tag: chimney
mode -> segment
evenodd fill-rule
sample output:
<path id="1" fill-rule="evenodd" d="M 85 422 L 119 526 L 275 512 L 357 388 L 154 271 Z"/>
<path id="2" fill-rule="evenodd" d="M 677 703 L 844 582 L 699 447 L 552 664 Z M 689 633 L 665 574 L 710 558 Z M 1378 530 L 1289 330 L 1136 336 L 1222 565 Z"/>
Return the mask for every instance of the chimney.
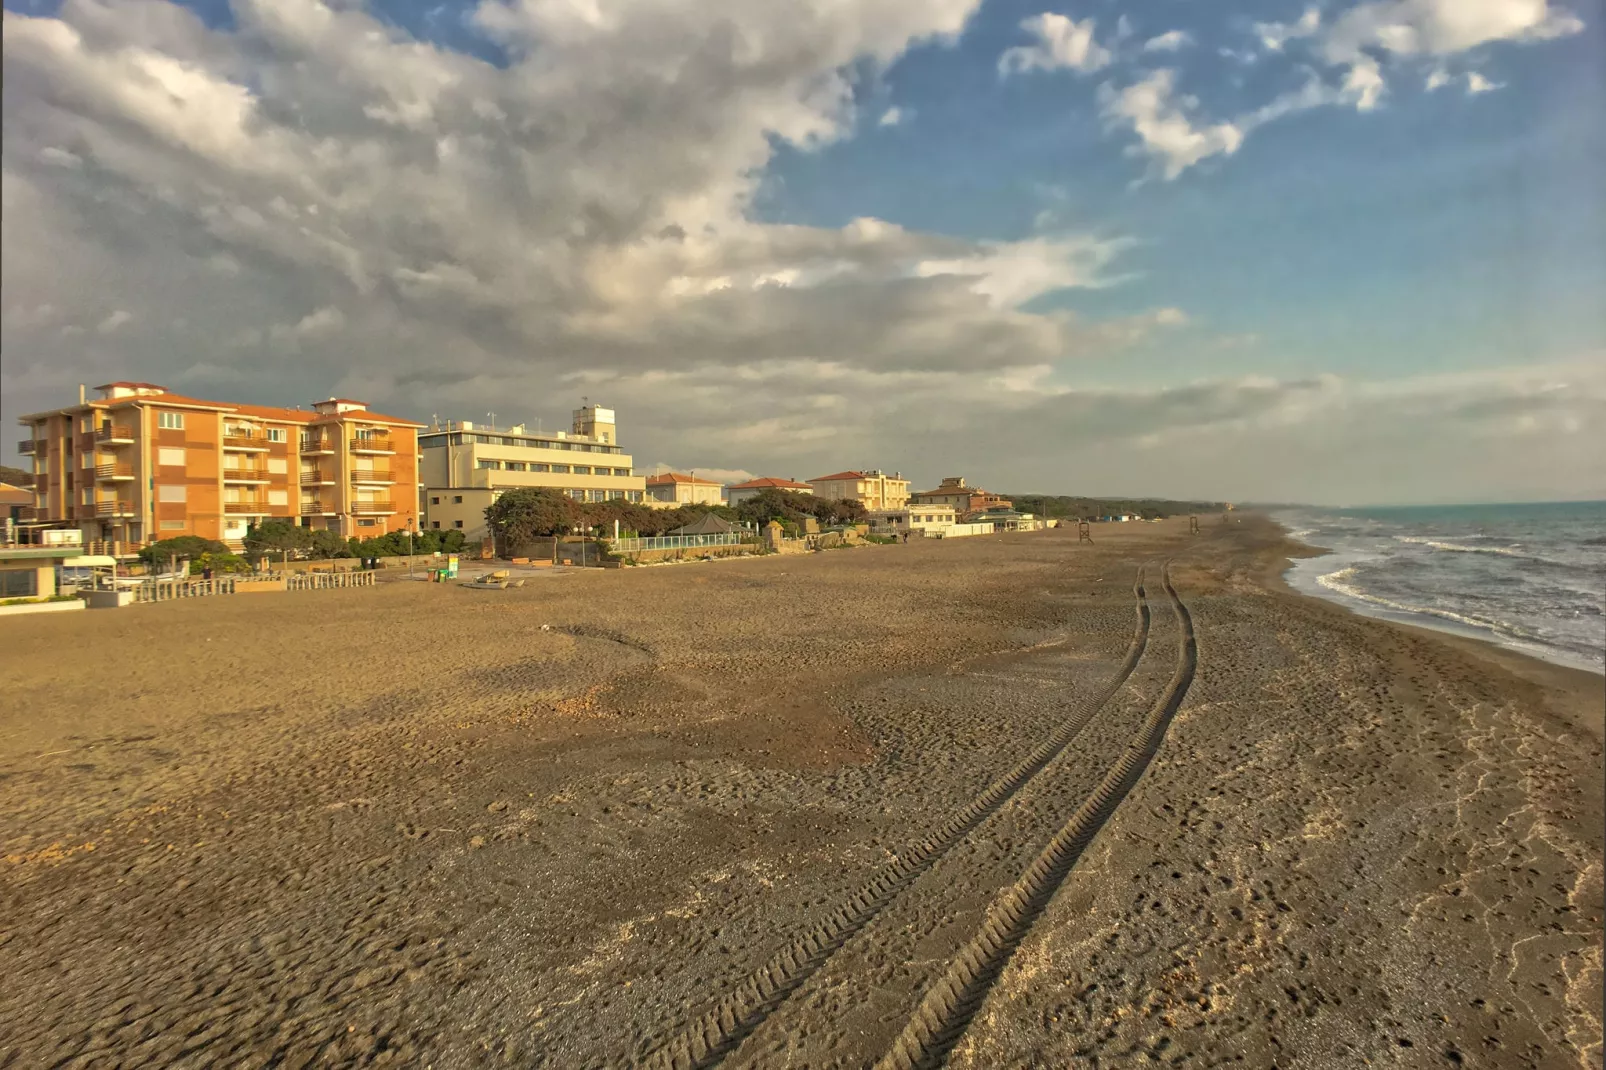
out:
<path id="1" fill-rule="evenodd" d="M 86 385 L 81 383 L 79 385 L 79 404 L 83 406 L 86 402 Z"/>

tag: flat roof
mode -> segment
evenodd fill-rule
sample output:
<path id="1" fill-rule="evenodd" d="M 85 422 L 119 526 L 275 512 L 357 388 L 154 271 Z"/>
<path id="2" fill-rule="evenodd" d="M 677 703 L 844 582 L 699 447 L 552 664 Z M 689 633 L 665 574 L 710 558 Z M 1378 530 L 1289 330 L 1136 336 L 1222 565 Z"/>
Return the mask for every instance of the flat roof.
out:
<path id="1" fill-rule="evenodd" d="M 71 545 L 58 547 L 40 546 L 32 546 L 5 548 L 0 548 L 0 561 L 40 559 L 64 559 L 82 556 L 82 545 Z"/>

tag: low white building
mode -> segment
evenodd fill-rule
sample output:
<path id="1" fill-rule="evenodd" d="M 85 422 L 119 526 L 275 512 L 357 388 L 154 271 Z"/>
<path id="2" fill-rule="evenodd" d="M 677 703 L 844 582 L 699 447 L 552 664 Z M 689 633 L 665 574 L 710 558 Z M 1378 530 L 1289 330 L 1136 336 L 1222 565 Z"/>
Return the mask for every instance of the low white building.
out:
<path id="1" fill-rule="evenodd" d="M 723 485 L 719 482 L 699 478 L 692 474 L 667 472 L 649 477 L 645 480 L 646 504 L 656 508 L 673 508 L 684 505 L 700 504 L 713 505 L 723 504 Z"/>
<path id="2" fill-rule="evenodd" d="M 915 534 L 940 536 L 954 526 L 958 515 L 951 505 L 919 505 L 900 509 L 872 511 L 868 516 L 872 532 L 876 534 L 901 534 L 907 532 Z"/>

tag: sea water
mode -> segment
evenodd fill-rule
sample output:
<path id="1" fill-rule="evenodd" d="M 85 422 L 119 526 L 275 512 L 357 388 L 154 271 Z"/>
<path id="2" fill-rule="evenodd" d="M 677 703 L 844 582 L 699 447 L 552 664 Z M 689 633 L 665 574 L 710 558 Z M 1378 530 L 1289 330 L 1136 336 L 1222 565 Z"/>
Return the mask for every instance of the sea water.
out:
<path id="1" fill-rule="evenodd" d="M 1287 577 L 1293 587 L 1368 614 L 1476 636 L 1555 662 L 1599 672 L 1606 671 L 1606 502 L 1347 509 L 1290 508 L 1274 514 L 1293 537 L 1329 553 L 1295 563 Z"/>

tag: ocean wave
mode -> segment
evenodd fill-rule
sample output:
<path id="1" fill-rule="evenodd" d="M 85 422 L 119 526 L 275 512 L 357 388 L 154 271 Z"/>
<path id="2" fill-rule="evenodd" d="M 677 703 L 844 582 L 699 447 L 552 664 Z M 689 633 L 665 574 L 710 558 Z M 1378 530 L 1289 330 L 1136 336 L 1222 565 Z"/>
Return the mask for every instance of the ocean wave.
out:
<path id="1" fill-rule="evenodd" d="M 1317 577 L 1316 582 L 1321 586 L 1338 594 L 1401 613 L 1431 616 L 1515 638 L 1538 642 L 1543 641 L 1542 637 L 1513 623 L 1474 616 L 1439 608 L 1398 602 L 1366 591 L 1353 584 L 1358 569 L 1352 566 Z"/>
<path id="2" fill-rule="evenodd" d="M 1424 545 L 1430 548 L 1450 552 L 1479 553 L 1543 560 L 1514 547 L 1484 546 L 1472 546 L 1456 543 L 1451 543 L 1420 536 L 1394 535 L 1395 540 L 1411 544 Z"/>

